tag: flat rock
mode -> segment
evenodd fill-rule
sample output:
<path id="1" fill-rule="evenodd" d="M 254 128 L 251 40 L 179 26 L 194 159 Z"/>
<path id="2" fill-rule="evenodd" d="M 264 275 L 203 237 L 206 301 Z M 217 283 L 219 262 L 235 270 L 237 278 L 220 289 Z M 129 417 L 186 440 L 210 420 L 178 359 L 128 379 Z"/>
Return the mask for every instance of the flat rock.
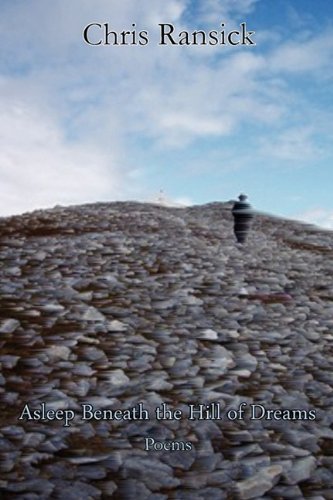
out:
<path id="1" fill-rule="evenodd" d="M 275 483 L 278 479 L 282 471 L 282 467 L 278 465 L 273 465 L 262 469 L 256 474 L 250 478 L 236 483 L 235 487 L 240 499 L 245 500 L 258 498 L 270 490 L 271 490 Z"/>
<path id="2" fill-rule="evenodd" d="M 105 321 L 105 316 L 96 309 L 94 307 L 90 307 L 83 313 L 82 318 L 85 321 Z"/>
<path id="3" fill-rule="evenodd" d="M 283 473 L 284 480 L 287 484 L 294 485 L 309 478 L 316 467 L 316 459 L 310 455 L 309 457 L 301 458 L 295 460 L 291 468 Z"/>
<path id="4" fill-rule="evenodd" d="M 0 333 L 12 333 L 20 326 L 20 322 L 19 321 L 15 319 L 9 318 L 10 319 L 3 320 L 0 325 Z"/>
<path id="5" fill-rule="evenodd" d="M 123 476 L 139 480 L 143 482 L 152 492 L 163 488 L 173 488 L 180 485 L 180 480 L 174 477 L 172 468 L 168 465 L 149 458 L 143 458 L 138 457 L 134 458 L 128 458 L 125 462 L 123 468 Z"/>

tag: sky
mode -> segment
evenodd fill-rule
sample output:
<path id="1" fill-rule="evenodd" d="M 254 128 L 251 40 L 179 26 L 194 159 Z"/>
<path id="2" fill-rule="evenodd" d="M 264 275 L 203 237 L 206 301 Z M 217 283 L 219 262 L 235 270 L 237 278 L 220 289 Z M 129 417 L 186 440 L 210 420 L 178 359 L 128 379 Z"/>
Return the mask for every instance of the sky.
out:
<path id="1" fill-rule="evenodd" d="M 255 209 L 284 217 L 303 220 L 333 229 L 333 2 L 324 0 L 100 0 L 0 0 L 0 176 L 0 217 L 42 208 L 105 201 L 126 200 L 153 201 L 161 190 L 170 202 L 190 205 L 235 199 L 243 191 Z M 245 21 L 247 31 L 254 31 L 255 45 L 160 45 L 160 24 L 172 24 L 177 41 L 181 31 L 210 30 L 238 30 Z M 149 42 L 145 45 L 90 45 L 83 39 L 83 31 L 90 23 L 107 24 L 109 31 L 147 31 Z M 103 42 L 103 30 L 96 26 L 88 29 L 91 43 Z"/>

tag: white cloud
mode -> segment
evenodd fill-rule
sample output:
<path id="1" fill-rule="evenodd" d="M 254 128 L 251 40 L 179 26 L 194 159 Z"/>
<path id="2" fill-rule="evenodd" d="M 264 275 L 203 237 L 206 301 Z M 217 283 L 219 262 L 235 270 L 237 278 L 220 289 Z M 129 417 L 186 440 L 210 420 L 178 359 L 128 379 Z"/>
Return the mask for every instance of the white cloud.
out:
<path id="1" fill-rule="evenodd" d="M 98 151 L 69 143 L 64 138 L 60 130 L 52 119 L 38 110 L 19 103 L 15 103 L 1 100 L 0 109 L 2 120 L 0 126 L 0 173 L 2 181 L 2 191 L 0 201 L 0 215 L 8 215 L 40 207 L 47 207 L 57 204 L 70 204 L 96 200 L 96 198 L 109 199 L 116 196 L 119 186 L 121 177 L 115 170 L 112 160 Z"/>
<path id="2" fill-rule="evenodd" d="M 219 117 L 207 116 L 198 112 L 195 114 L 189 110 L 184 112 L 175 110 L 169 113 L 165 112 L 160 118 L 156 117 L 159 122 L 160 127 L 164 130 L 165 139 L 165 143 L 173 147 L 179 147 L 183 148 L 185 144 L 192 142 L 196 135 L 198 137 L 210 136 L 208 137 L 225 135 L 231 132 L 233 121 L 231 117 L 225 116 L 223 120 Z"/>
<path id="3" fill-rule="evenodd" d="M 265 138 L 261 140 L 260 154 L 264 156 L 270 156 L 276 159 L 294 162 L 298 162 L 296 166 L 319 158 L 323 153 L 320 147 L 317 145 L 315 137 L 316 131 L 313 126 L 302 126 L 298 127 L 290 127 L 283 131 L 275 134 L 273 138 Z"/>
<path id="4" fill-rule="evenodd" d="M 321 33 L 314 36 L 312 32 L 310 38 L 302 39 L 289 40 L 276 49 L 269 61 L 270 69 L 276 72 L 301 73 L 308 73 L 312 77 L 316 77 L 316 71 L 328 71 L 332 77 L 333 55 L 333 32 L 331 28 Z"/>
<path id="5" fill-rule="evenodd" d="M 333 229 L 333 211 L 318 207 L 318 208 L 311 209 L 299 214 L 294 215 L 292 218 L 295 219 L 319 226 L 326 229 Z"/>
<path id="6" fill-rule="evenodd" d="M 201 3 L 199 13 L 200 11 L 200 16 L 208 22 L 216 23 L 216 21 L 223 21 L 232 22 L 236 19 L 240 19 L 244 22 L 244 16 L 253 10 L 256 4 L 259 0 L 206 0 Z"/>

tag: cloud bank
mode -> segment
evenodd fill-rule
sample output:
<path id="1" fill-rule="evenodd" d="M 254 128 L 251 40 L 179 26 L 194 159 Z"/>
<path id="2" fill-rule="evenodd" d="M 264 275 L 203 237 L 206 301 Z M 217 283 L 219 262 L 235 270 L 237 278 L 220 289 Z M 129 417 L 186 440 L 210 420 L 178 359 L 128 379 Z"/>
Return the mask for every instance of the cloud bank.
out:
<path id="1" fill-rule="evenodd" d="M 32 0 L 28 3 L 5 2 L 0 23 L 2 54 L 0 61 L 0 106 L 2 118 L 0 129 L 0 173 L 2 180 L 0 214 L 5 215 L 39 207 L 106 199 L 149 198 L 165 179 L 177 178 L 191 169 L 190 159 L 200 166 L 215 156 L 206 149 L 218 151 L 216 158 L 229 158 L 228 162 L 207 165 L 211 170 L 229 167 L 232 157 L 245 169 L 249 153 L 267 165 L 305 163 L 324 154 L 328 132 L 324 124 L 330 124 L 333 118 L 318 100 L 309 106 L 308 86 L 295 88 L 295 81 L 306 80 L 315 86 L 332 78 L 333 37 L 330 27 L 314 36 L 305 29 L 278 44 L 265 42 L 265 28 L 260 29 L 256 48 L 181 47 L 89 47 L 82 40 L 82 30 L 90 21 L 109 22 L 116 29 L 130 29 L 133 22 L 140 29 L 154 30 L 159 22 L 171 22 L 184 29 L 218 26 L 221 21 L 236 24 L 255 14 L 262 0 L 211 0 L 200 3 L 188 0 L 143 0 L 139 3 L 132 0 L 119 1 L 56 0 L 51 3 L 40 0 Z M 193 197 L 194 193 L 178 187 L 174 197 Z M 316 139 L 320 123 L 322 127 L 321 146 Z M 175 157 L 180 159 L 177 167 L 172 163 Z M 20 36 L 15 35 L 20 25 Z M 316 126 L 311 125 L 316 115 Z"/>

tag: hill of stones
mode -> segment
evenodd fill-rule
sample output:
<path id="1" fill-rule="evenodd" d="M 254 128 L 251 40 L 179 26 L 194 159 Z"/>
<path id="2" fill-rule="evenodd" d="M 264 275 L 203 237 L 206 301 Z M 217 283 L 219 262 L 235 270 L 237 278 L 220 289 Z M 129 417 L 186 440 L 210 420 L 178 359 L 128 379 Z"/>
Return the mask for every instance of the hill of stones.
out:
<path id="1" fill-rule="evenodd" d="M 0 219 L 1 288 L 0 321 L 0 497 L 6 499 L 151 499 L 333 499 L 333 347 L 333 234 L 313 227 L 261 214 L 257 214 L 245 246 L 235 244 L 230 203 L 214 203 L 182 209 L 134 202 L 115 202 L 51 209 Z M 149 419 L 133 418 L 140 407 L 149 414 Z M 92 417 L 83 419 L 82 408 L 90 408 Z M 164 418 L 157 418 L 156 408 L 165 408 Z M 195 418 L 189 419 L 189 408 L 196 409 Z M 166 418 L 172 409 L 174 418 Z M 197 418 L 201 407 L 203 419 Z"/>

